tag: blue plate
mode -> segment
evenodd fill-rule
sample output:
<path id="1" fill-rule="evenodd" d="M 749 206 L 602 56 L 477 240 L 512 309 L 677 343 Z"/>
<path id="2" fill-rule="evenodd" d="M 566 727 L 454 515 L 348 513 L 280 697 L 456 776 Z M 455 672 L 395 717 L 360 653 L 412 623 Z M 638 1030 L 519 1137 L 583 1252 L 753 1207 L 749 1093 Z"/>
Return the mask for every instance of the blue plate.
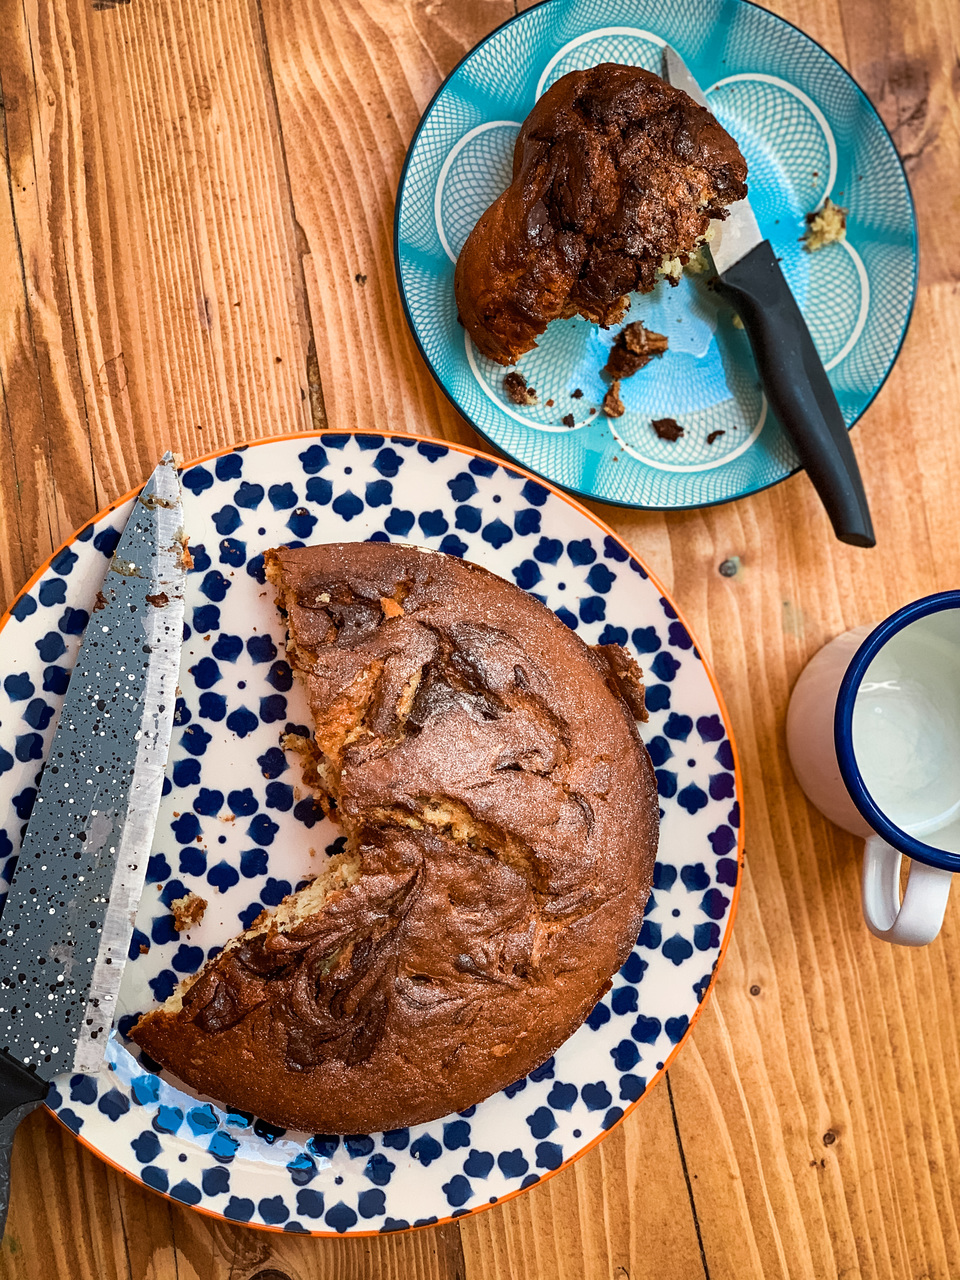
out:
<path id="1" fill-rule="evenodd" d="M 903 342 L 917 285 L 917 232 L 910 190 L 892 140 L 866 96 L 836 60 L 794 26 L 745 0 L 548 0 L 508 21 L 473 50 L 450 75 L 427 110 L 408 153 L 398 192 L 395 228 L 396 269 L 408 319 L 431 371 L 453 403 L 486 439 L 520 463 L 568 489 L 599 500 L 652 509 L 697 507 L 741 497 L 784 479 L 799 467 L 795 450 L 767 406 L 747 339 L 731 311 L 707 286 L 707 277 L 686 273 L 677 288 L 662 281 L 650 295 L 634 294 L 627 321 L 638 320 L 669 338 L 669 352 L 621 385 L 625 416 L 610 421 L 598 408 L 607 386 L 599 374 L 617 329 L 605 330 L 580 318 L 556 322 L 518 365 L 538 394 L 538 404 L 518 409 L 503 394 L 504 369 L 481 355 L 458 322 L 453 287 L 455 259 L 479 216 L 508 185 L 517 130 L 541 94 L 565 73 L 609 60 L 659 71 L 663 44 L 673 44 L 704 88 L 711 109 L 740 145 L 749 165 L 750 199 L 764 235 L 772 242 L 826 367 L 849 427 L 861 416 L 886 378 Z M 828 196 L 849 209 L 847 239 L 810 254 L 801 244 L 805 216 Z M 680 420 L 686 431 L 676 443 L 657 438 L 650 421 L 663 416 Z"/>

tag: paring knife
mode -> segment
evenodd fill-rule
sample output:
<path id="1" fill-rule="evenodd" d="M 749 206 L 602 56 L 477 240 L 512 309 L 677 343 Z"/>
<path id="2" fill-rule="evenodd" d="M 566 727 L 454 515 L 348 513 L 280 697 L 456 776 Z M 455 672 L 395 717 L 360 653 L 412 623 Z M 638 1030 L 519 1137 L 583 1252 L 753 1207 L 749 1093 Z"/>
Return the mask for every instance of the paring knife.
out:
<path id="1" fill-rule="evenodd" d="M 111 562 L 80 647 L 0 923 L 0 1237 L 9 1201 L 10 1158 L 15 1128 L 46 1097 L 49 1078 L 63 1072 L 95 1073 L 102 1064 L 154 834 L 172 728 L 183 631 L 184 546 L 180 487 L 173 456 L 167 453 L 138 497 Z"/>
<path id="2" fill-rule="evenodd" d="M 715 233 L 709 248 L 717 274 L 715 288 L 740 314 L 752 348 L 767 398 L 783 428 L 787 431 L 841 541 L 860 547 L 874 547 L 875 538 L 861 477 L 839 405 L 806 324 L 778 264 L 771 244 L 763 238 L 747 198 L 729 205 L 727 220 L 714 222 Z M 663 47 L 663 78 L 709 110 L 704 94 L 679 55 L 669 46 Z"/>

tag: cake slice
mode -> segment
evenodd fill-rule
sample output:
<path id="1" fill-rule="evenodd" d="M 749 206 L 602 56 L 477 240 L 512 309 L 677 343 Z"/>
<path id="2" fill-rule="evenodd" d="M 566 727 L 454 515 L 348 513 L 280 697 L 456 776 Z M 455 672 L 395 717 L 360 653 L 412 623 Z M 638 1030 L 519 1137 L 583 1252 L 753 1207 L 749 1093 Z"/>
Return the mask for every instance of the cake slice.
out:
<path id="1" fill-rule="evenodd" d="M 591 650 L 536 599 L 478 566 L 414 547 L 364 543 L 274 549 L 264 559 L 288 627 L 288 658 L 307 691 L 315 727 L 307 770 L 346 838 L 346 847 L 312 883 L 258 919 L 158 1008 L 141 1017 L 131 1038 L 191 1087 L 285 1127 L 343 1134 L 403 1127 L 466 1108 L 530 1071 L 551 1054 L 588 1014 L 635 943 L 652 878 L 659 814 L 653 769 L 638 734 L 635 717 L 644 715 L 639 669 L 618 645 Z"/>
<path id="2" fill-rule="evenodd" d="M 746 164 L 736 144 L 711 113 L 680 90 L 642 68 L 606 63 L 565 75 L 546 91 L 525 120 L 515 143 L 512 185 L 481 215 L 458 256 L 454 282 L 459 318 L 482 354 L 506 366 L 534 347 L 551 320 L 578 315 L 606 327 L 620 321 L 628 308 L 631 291 L 650 292 L 661 277 L 676 285 L 688 260 L 708 234 L 711 219 L 724 219 L 726 206 L 746 196 Z"/>

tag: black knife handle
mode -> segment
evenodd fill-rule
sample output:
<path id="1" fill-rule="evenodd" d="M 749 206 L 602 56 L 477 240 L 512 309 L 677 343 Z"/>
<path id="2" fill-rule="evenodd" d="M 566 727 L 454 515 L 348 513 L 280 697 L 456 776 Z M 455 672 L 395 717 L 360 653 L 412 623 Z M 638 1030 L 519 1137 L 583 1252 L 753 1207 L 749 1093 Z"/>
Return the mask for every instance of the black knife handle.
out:
<path id="1" fill-rule="evenodd" d="M 861 476 L 839 405 L 807 327 L 768 241 L 763 241 L 716 279 L 717 292 L 735 307 L 742 320 L 756 360 L 767 399 L 783 428 L 787 431 L 841 541 L 860 547 L 874 547 L 875 538 Z"/>
<path id="2" fill-rule="evenodd" d="M 43 1102 L 48 1092 L 48 1084 L 13 1058 L 4 1050 L 0 1050 L 0 1240 L 4 1231 L 10 1195 L 10 1171 L 13 1142 L 16 1130 L 21 1120 Z"/>

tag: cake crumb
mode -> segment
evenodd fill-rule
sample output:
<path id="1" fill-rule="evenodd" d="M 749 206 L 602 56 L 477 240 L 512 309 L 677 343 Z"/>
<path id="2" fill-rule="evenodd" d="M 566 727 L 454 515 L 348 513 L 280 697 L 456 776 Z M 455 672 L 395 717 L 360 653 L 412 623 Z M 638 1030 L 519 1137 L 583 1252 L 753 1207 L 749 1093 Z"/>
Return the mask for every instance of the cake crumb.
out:
<path id="1" fill-rule="evenodd" d="M 546 402 L 546 406 L 549 407 L 554 407 L 555 401 L 552 399 L 548 399 Z"/>
<path id="2" fill-rule="evenodd" d="M 191 892 L 172 901 L 170 905 L 174 918 L 174 929 L 178 934 L 187 930 L 200 923 L 208 905 L 208 901 L 195 893 Z"/>
<path id="3" fill-rule="evenodd" d="M 821 208 L 806 215 L 807 229 L 801 239 L 807 252 L 814 252 L 832 243 L 845 239 L 848 213 L 847 209 L 836 204 L 827 195 Z"/>
<path id="4" fill-rule="evenodd" d="M 579 399 L 583 397 L 583 390 L 579 388 L 575 388 L 571 393 L 571 398 Z"/>
<path id="5" fill-rule="evenodd" d="M 106 607 L 107 603 L 108 603 L 102 591 L 98 590 L 93 608 L 94 612 L 99 611 Z"/>
<path id="6" fill-rule="evenodd" d="M 657 436 L 661 439 L 673 442 L 680 438 L 684 433 L 684 429 L 674 418 L 664 418 L 656 420 L 652 420 L 651 425 Z"/>
<path id="7" fill-rule="evenodd" d="M 726 434 L 725 430 L 719 429 L 709 433 L 706 438 L 706 443 L 711 446 L 716 440 Z"/>
<path id="8" fill-rule="evenodd" d="M 400 603 L 391 597 L 380 597 L 380 604 L 385 617 L 390 618 L 400 617 L 404 615 L 405 611 Z"/>
<path id="9" fill-rule="evenodd" d="M 139 946 L 139 954 L 144 955 L 148 954 L 150 950 L 150 946 L 142 942 Z"/>
<path id="10" fill-rule="evenodd" d="M 181 532 L 175 540 L 179 543 L 181 548 L 180 561 L 181 567 L 186 571 L 191 571 L 194 567 L 194 560 L 192 554 L 189 550 L 189 536 L 185 533 Z"/>
<path id="11" fill-rule="evenodd" d="M 703 245 L 698 245 L 689 259 L 685 266 L 685 270 L 689 273 L 695 275 L 701 275 L 706 273 L 710 270 L 711 264 L 708 258 Z"/>
<path id="12" fill-rule="evenodd" d="M 665 256 L 662 261 L 660 268 L 660 273 L 674 285 L 678 283 L 681 277 L 683 268 L 683 262 L 680 257 L 669 257 Z"/>
<path id="13" fill-rule="evenodd" d="M 620 380 L 614 380 L 603 399 L 602 410 L 607 417 L 614 418 L 622 416 L 625 412 L 625 406 L 620 396 Z"/>
<path id="14" fill-rule="evenodd" d="M 503 379 L 503 388 L 509 400 L 513 403 L 520 406 L 527 406 L 537 403 L 537 394 L 534 388 L 529 387 L 523 374 L 517 370 L 513 370 L 505 375 Z"/>
<path id="15" fill-rule="evenodd" d="M 661 356 L 668 348 L 668 337 L 647 329 L 641 322 L 637 321 L 625 326 L 618 334 L 609 352 L 607 362 L 603 372 L 612 379 L 621 380 L 634 374 L 646 365 L 655 357 Z"/>
<path id="16" fill-rule="evenodd" d="M 574 416 L 572 413 L 565 414 L 561 420 L 564 426 L 568 428 L 573 428 L 576 424 Z"/>

